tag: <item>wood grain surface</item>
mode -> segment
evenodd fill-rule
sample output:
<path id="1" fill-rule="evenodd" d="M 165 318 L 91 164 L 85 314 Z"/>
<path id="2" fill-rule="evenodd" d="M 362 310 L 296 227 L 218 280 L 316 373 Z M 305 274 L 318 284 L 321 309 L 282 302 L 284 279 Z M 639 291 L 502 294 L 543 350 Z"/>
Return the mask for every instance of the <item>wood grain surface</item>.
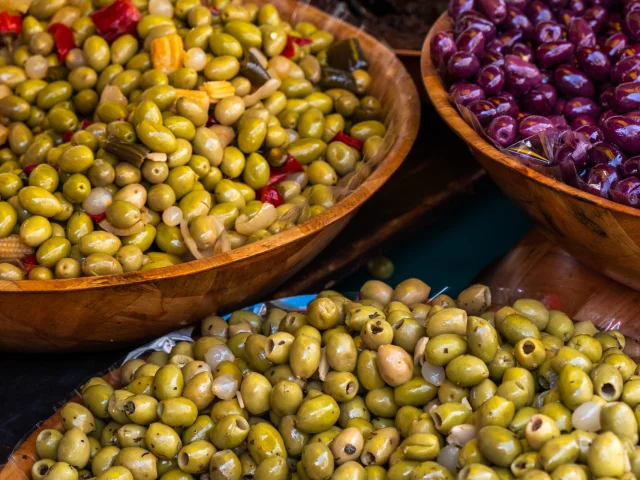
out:
<path id="1" fill-rule="evenodd" d="M 213 257 L 161 269 L 111 276 L 45 281 L 0 282 L 0 350 L 21 350 L 46 351 L 107 349 L 117 345 L 155 337 L 201 318 L 206 314 L 250 303 L 272 291 L 312 260 L 346 225 L 360 206 L 383 185 L 403 161 L 415 139 L 420 121 L 420 104 L 415 86 L 405 68 L 392 51 L 364 32 L 303 3 L 287 0 L 269 0 L 278 7 L 283 17 L 295 22 L 308 21 L 334 33 L 337 38 L 358 37 L 370 61 L 370 72 L 373 78 L 371 92 L 381 100 L 387 126 L 396 136 L 387 156 L 374 172 L 354 192 L 328 211 L 297 227 L 259 242 Z"/>
<path id="2" fill-rule="evenodd" d="M 543 175 L 500 152 L 474 131 L 463 119 L 449 101 L 447 93 L 430 57 L 430 39 L 436 32 L 451 28 L 451 22 L 444 13 L 431 30 L 424 44 L 421 58 L 422 76 L 430 100 L 440 115 L 459 137 L 464 140 L 475 156 L 502 190 L 530 215 L 543 226 L 556 242 L 579 260 L 607 276 L 636 290 L 640 290 L 640 211 L 587 193 Z"/>

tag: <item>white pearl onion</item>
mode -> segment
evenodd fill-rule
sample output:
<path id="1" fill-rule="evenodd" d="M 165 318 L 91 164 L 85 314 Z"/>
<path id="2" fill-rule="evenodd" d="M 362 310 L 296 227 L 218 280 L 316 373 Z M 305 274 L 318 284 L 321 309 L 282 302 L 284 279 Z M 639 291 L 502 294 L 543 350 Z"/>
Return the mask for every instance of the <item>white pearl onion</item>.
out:
<path id="1" fill-rule="evenodd" d="M 92 190 L 82 204 L 82 206 L 86 213 L 90 215 L 98 215 L 104 213 L 109 205 L 112 203 L 112 194 L 107 188 L 99 187 Z"/>
<path id="2" fill-rule="evenodd" d="M 173 6 L 169 0 L 150 0 L 148 4 L 148 10 L 151 15 L 157 15 L 169 18 L 173 17 Z"/>
<path id="3" fill-rule="evenodd" d="M 184 57 L 184 67 L 191 68 L 197 71 L 203 71 L 207 62 L 206 53 L 202 49 L 197 47 L 193 47 L 186 51 Z"/>
<path id="4" fill-rule="evenodd" d="M 168 208 L 163 212 L 162 219 L 165 224 L 169 226 L 176 226 L 180 224 L 182 220 L 183 215 L 181 210 L 178 206 L 173 206 Z"/>
<path id="5" fill-rule="evenodd" d="M 27 59 L 24 66 L 26 75 L 31 79 L 40 79 L 44 78 L 47 74 L 49 66 L 47 60 L 41 55 L 33 55 Z"/>

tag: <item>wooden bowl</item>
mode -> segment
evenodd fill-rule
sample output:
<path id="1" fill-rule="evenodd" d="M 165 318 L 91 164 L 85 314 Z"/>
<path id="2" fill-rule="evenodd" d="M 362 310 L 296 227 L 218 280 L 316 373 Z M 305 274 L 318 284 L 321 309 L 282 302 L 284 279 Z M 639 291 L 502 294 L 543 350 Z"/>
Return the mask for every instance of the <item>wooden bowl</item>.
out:
<path id="1" fill-rule="evenodd" d="M 422 78 L 430 100 L 442 118 L 468 146 L 471 151 L 502 190 L 525 211 L 545 227 L 545 231 L 553 240 L 583 263 L 613 279 L 640 291 L 640 211 L 587 193 L 539 173 L 502 153 L 485 140 L 468 125 L 450 102 L 442 81 L 431 60 L 430 49 L 430 40 L 435 33 L 453 27 L 446 13 L 434 24 L 424 44 L 421 57 Z"/>
<path id="2" fill-rule="evenodd" d="M 104 349 L 159 336 L 215 312 L 222 312 L 251 303 L 276 288 L 314 258 L 345 226 L 364 202 L 381 187 L 402 162 L 415 140 L 420 120 L 420 104 L 415 85 L 395 53 L 362 31 L 313 7 L 290 0 L 256 0 L 258 4 L 275 3 L 284 18 L 311 22 L 332 32 L 337 38 L 358 37 L 370 61 L 370 72 L 373 78 L 372 94 L 381 99 L 387 126 L 397 134 L 388 154 L 373 173 L 351 194 L 328 211 L 290 230 L 230 252 L 205 259 L 160 269 L 113 276 L 44 281 L 0 282 L 0 350 L 47 351 Z"/>

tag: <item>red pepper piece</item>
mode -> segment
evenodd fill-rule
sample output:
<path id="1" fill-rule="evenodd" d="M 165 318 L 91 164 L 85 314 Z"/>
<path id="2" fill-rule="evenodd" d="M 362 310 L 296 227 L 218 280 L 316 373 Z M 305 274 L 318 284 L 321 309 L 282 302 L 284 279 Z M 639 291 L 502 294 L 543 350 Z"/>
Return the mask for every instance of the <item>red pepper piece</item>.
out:
<path id="1" fill-rule="evenodd" d="M 70 142 L 75 132 L 65 132 L 63 135 L 63 142 Z"/>
<path id="2" fill-rule="evenodd" d="M 22 260 L 23 266 L 24 264 L 23 270 L 25 275 L 27 275 L 32 269 L 38 265 L 36 255 L 30 254 L 32 255 L 26 255 Z"/>
<path id="3" fill-rule="evenodd" d="M 266 186 L 259 190 L 260 196 L 260 200 L 264 203 L 270 203 L 276 207 L 280 206 L 285 202 L 282 196 L 274 187 L 270 186 Z"/>
<path id="4" fill-rule="evenodd" d="M 560 297 L 556 295 L 551 294 L 546 296 L 542 299 L 542 303 L 549 309 L 554 310 L 561 310 L 562 308 L 562 303 Z"/>
<path id="5" fill-rule="evenodd" d="M 128 0 L 116 0 L 115 2 L 97 11 L 90 15 L 99 35 L 103 37 L 107 42 L 111 43 L 121 36 L 126 34 L 130 34 L 136 36 L 136 27 L 141 18 L 141 15 L 137 8 Z"/>
<path id="6" fill-rule="evenodd" d="M 271 168 L 270 177 L 268 181 L 267 186 L 272 186 L 280 182 L 285 179 L 287 175 L 291 173 L 300 172 L 304 171 L 302 166 L 292 155 L 288 154 L 287 160 L 283 166 L 279 167 L 275 167 Z"/>
<path id="7" fill-rule="evenodd" d="M 5 11 L 0 13 L 0 33 L 13 33 L 17 35 L 21 33 L 22 25 L 22 17 L 19 15 L 12 15 Z"/>
<path id="8" fill-rule="evenodd" d="M 309 45 L 313 43 L 312 39 L 311 39 L 307 37 L 299 37 L 291 36 L 288 38 L 291 38 L 292 42 L 299 46 L 304 46 Z"/>
<path id="9" fill-rule="evenodd" d="M 364 142 L 356 138 L 350 136 L 341 131 L 339 131 L 330 142 L 338 141 L 357 149 L 357 150 L 362 151 Z"/>
<path id="10" fill-rule="evenodd" d="M 85 119 L 84 121 L 83 119 L 80 125 L 80 128 L 83 130 L 87 128 L 89 126 L 93 124 L 94 123 L 90 121 Z"/>
<path id="11" fill-rule="evenodd" d="M 66 61 L 66 57 L 70 50 L 76 47 L 73 37 L 73 33 L 67 25 L 60 23 L 55 23 L 49 27 L 48 32 L 53 36 L 60 61 L 62 62 Z"/>
<path id="12" fill-rule="evenodd" d="M 88 215 L 92 220 L 95 224 L 98 224 L 106 218 L 106 214 L 104 213 L 99 214 L 94 215 L 88 214 Z"/>
<path id="13" fill-rule="evenodd" d="M 24 166 L 22 170 L 26 175 L 28 175 L 39 165 L 37 164 L 28 164 Z"/>
<path id="14" fill-rule="evenodd" d="M 287 42 L 283 51 L 281 55 L 288 58 L 292 58 L 295 54 L 295 45 L 302 46 L 308 45 L 312 43 L 312 39 L 305 37 L 301 37 L 287 36 Z"/>

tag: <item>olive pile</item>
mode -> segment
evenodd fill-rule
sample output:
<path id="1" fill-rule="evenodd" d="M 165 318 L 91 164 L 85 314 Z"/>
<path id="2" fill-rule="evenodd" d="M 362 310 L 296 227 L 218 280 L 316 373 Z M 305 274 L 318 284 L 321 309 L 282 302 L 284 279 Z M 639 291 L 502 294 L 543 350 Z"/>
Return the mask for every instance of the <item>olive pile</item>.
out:
<path id="1" fill-rule="evenodd" d="M 100 480 L 190 480 L 196 478 L 211 480 L 328 480 L 403 480 L 514 480 L 588 480 L 592 478 L 635 479 L 640 473 L 637 420 L 640 415 L 640 380 L 635 362 L 624 353 L 625 339 L 618 331 L 598 332 L 591 322 L 574 323 L 561 311 L 549 310 L 536 300 L 522 299 L 498 310 L 491 308 L 491 293 L 485 285 L 472 285 L 455 300 L 442 294 L 428 302 L 430 288 L 418 279 L 405 280 L 394 289 L 379 280 L 368 281 L 362 288 L 358 302 L 327 290 L 309 303 L 306 312 L 287 312 L 273 307 L 262 317 L 247 311 L 235 311 L 227 322 L 215 316 L 204 319 L 197 341 L 177 343 L 170 354 L 159 352 L 125 363 L 120 370 L 120 390 L 95 377 L 80 389 L 84 406 L 71 402 L 60 410 L 64 432 L 44 430 L 37 437 L 38 460 L 30 478 L 52 480 L 72 480 L 96 477 Z"/>
<path id="2" fill-rule="evenodd" d="M 304 21 L 293 25 L 281 19 L 274 5 L 237 4 L 228 0 L 33 0 L 12 34 L 3 26 L 7 13 L 0 19 L 0 31 L 13 47 L 0 60 L 0 280 L 71 278 L 146 270 L 211 256 L 277 234 L 325 211 L 371 172 L 386 133 L 380 101 L 367 93 L 371 84 L 367 61 L 357 39 L 336 40 L 332 34 Z"/>

